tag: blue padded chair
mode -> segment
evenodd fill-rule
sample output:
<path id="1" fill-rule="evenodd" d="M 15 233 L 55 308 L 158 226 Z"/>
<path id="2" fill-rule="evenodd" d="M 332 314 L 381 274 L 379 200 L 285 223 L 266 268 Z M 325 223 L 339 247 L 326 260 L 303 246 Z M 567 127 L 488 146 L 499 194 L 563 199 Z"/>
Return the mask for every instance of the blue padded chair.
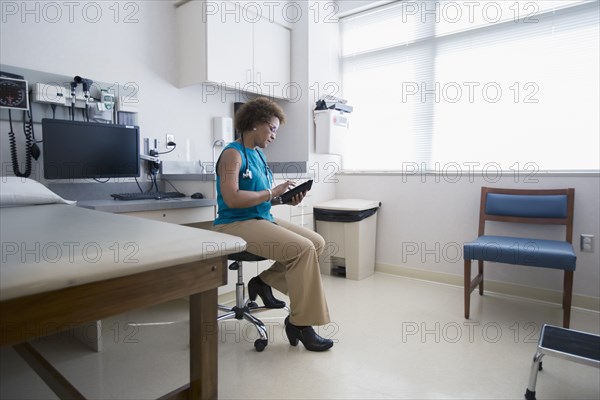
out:
<path id="1" fill-rule="evenodd" d="M 483 273 L 484 261 L 558 269 L 564 270 L 563 293 L 563 327 L 569 328 L 572 293 L 573 276 L 576 265 L 576 256 L 572 245 L 573 227 L 574 189 L 536 190 L 502 189 L 482 187 L 481 194 L 478 239 L 464 245 L 464 308 L 465 318 L 469 319 L 470 309 L 470 295 L 475 288 L 479 287 L 479 294 L 483 296 Z M 521 237 L 493 236 L 485 235 L 486 221 L 495 221 L 511 223 L 565 225 L 565 241 L 549 240 Z M 471 260 L 478 260 L 478 275 L 471 280 Z"/>

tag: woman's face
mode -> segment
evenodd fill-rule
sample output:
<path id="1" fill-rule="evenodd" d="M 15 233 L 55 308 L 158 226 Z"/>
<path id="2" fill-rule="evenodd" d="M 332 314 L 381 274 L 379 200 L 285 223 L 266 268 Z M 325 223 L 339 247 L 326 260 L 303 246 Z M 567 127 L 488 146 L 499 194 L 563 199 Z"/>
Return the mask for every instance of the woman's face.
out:
<path id="1" fill-rule="evenodd" d="M 270 121 L 266 123 L 259 124 L 256 128 L 255 142 L 257 146 L 264 149 L 273 142 L 276 138 L 280 123 L 279 119 L 276 117 L 272 117 Z"/>

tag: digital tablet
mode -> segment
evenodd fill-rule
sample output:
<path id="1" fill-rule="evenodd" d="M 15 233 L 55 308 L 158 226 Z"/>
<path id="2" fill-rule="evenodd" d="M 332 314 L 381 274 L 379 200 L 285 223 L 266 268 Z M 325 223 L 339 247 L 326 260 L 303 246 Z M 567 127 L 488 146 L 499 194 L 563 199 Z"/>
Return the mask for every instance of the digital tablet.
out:
<path id="1" fill-rule="evenodd" d="M 280 196 L 280 200 L 282 204 L 288 203 L 292 201 L 292 198 L 296 195 L 305 191 L 309 191 L 310 190 L 312 186 L 313 180 L 311 179 L 299 185 L 294 187 L 286 192 Z"/>

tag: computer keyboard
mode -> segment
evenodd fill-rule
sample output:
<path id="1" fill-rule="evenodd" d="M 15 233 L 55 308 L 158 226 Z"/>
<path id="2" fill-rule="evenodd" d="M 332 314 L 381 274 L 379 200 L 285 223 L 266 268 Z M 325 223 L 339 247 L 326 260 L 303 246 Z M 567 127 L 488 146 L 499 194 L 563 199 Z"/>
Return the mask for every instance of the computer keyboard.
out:
<path id="1" fill-rule="evenodd" d="M 145 200 L 152 199 L 156 200 L 167 199 L 187 197 L 184 193 L 176 192 L 135 192 L 133 193 L 124 193 L 110 194 L 116 200 L 126 200 L 124 201 L 133 200 Z"/>

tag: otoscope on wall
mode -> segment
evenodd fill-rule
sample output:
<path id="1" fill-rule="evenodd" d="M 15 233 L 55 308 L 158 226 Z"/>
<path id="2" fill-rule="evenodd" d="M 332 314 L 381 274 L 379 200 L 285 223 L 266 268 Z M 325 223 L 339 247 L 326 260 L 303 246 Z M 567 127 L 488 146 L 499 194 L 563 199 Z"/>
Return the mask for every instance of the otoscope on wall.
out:
<path id="1" fill-rule="evenodd" d="M 75 108 L 76 98 L 75 94 L 76 88 L 81 83 L 82 87 L 85 100 L 86 105 L 85 106 L 85 110 L 86 120 L 89 121 L 88 106 L 90 95 L 90 90 L 92 83 L 93 85 L 93 80 L 87 78 L 83 78 L 79 76 L 75 76 L 73 81 L 70 83 L 71 91 L 71 119 L 74 120 L 75 118 Z"/>

